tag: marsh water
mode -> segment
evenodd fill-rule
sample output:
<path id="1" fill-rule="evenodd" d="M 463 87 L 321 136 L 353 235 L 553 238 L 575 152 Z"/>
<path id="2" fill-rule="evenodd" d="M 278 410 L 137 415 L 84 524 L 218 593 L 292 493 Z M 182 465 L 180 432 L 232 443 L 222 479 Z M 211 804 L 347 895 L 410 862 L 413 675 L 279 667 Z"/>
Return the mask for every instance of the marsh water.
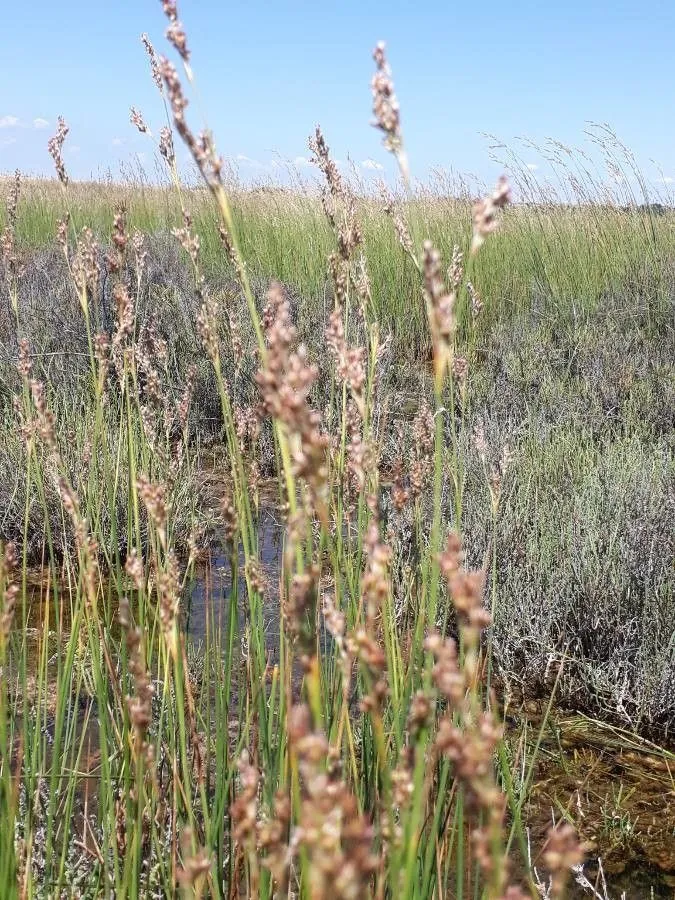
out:
<path id="1" fill-rule="evenodd" d="M 229 549 L 217 538 L 209 549 L 209 554 L 199 567 L 186 599 L 184 614 L 186 632 L 192 641 L 198 643 L 206 639 L 208 629 L 214 626 L 222 629 L 227 626 L 231 609 L 232 575 Z M 280 620 L 278 598 L 278 585 L 283 545 L 283 529 L 278 513 L 271 502 L 263 502 L 259 508 L 258 556 L 262 567 L 262 576 L 265 587 L 265 602 L 263 608 L 263 616 L 266 646 L 272 651 L 278 647 Z M 246 597 L 246 587 L 243 572 L 245 563 L 243 552 L 240 547 L 238 561 L 239 572 L 237 590 L 239 598 Z M 244 604 L 239 602 L 237 608 L 240 630 L 245 620 Z"/>

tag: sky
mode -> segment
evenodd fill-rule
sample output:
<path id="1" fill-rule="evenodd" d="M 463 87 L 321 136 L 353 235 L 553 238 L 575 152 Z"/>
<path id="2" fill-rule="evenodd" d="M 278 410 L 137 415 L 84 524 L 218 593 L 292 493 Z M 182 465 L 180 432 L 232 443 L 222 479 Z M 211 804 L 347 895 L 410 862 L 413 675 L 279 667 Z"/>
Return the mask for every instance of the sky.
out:
<path id="1" fill-rule="evenodd" d="M 402 2 L 375 0 L 328 2 L 179 0 L 179 14 L 187 31 L 197 88 L 187 116 L 195 131 L 208 123 L 221 155 L 235 163 L 244 181 L 279 177 L 283 165 L 306 169 L 307 137 L 319 122 L 336 157 L 344 164 L 351 160 L 366 179 L 392 172 L 392 164 L 371 122 L 372 47 L 385 39 L 401 109 L 403 130 L 413 173 L 423 180 L 434 167 L 475 174 L 490 181 L 500 169 L 490 158 L 486 131 L 516 149 L 531 172 L 546 165 L 535 150 L 518 142 L 521 137 L 540 143 L 548 137 L 582 146 L 588 121 L 607 122 L 636 155 L 648 180 L 675 185 L 675 118 L 673 114 L 674 0 L 561 0 L 557 2 Z M 140 164 L 151 172 L 156 153 L 151 139 L 137 133 L 128 120 L 132 104 L 142 112 L 155 135 L 165 122 L 162 103 L 150 76 L 139 34 L 147 32 L 159 52 L 169 52 L 160 0 L 48 0 L 8 4 L 5 12 L 0 84 L 0 172 L 51 173 L 51 162 L 45 147 L 60 114 L 71 126 L 64 155 L 71 178 L 117 176 Z"/>

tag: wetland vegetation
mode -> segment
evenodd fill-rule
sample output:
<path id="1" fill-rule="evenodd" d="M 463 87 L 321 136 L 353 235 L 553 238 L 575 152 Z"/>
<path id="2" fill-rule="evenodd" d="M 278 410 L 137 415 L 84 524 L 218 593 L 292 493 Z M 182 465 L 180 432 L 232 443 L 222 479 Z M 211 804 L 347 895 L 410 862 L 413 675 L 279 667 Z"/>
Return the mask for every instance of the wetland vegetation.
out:
<path id="1" fill-rule="evenodd" d="M 7 897 L 342 897 L 671 897 L 675 870 L 674 409 L 675 214 L 649 197 L 630 153 L 603 127 L 593 132 L 604 165 L 627 176 L 612 193 L 590 161 L 553 142 L 547 148 L 559 188 L 553 197 L 507 152 L 508 176 L 476 198 L 462 184 L 411 182 L 390 70 L 382 46 L 374 50 L 373 107 L 377 127 L 400 166 L 400 185 L 375 195 L 337 167 L 319 128 L 309 141 L 322 186 L 244 188 L 226 175 L 210 133 L 193 131 L 185 93 L 195 75 L 159 56 L 145 38 L 152 71 L 168 113 L 156 145 L 168 183 L 70 183 L 63 159 L 65 121 L 49 144 L 59 181 L 6 178 L 0 273 L 0 880 Z M 178 140 L 187 145 L 202 183 L 181 183 L 174 157 Z M 165 3 L 172 47 L 187 65 L 186 39 L 172 3 Z M 153 140 L 136 110 L 133 123 Z"/>

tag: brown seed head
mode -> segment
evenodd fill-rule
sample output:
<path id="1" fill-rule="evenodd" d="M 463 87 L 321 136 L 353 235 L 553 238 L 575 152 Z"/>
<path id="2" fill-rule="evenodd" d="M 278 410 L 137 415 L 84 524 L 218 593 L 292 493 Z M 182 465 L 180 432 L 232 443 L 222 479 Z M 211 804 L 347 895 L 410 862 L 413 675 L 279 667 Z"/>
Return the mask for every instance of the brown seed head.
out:
<path id="1" fill-rule="evenodd" d="M 310 137 L 308 143 L 313 155 L 311 162 L 319 168 L 324 176 L 331 196 L 335 199 L 343 200 L 345 196 L 345 190 L 342 178 L 336 164 L 330 154 L 330 150 L 319 125 L 317 124 L 314 135 Z"/>
<path id="2" fill-rule="evenodd" d="M 451 263 L 448 270 L 448 282 L 454 292 L 456 292 L 461 284 L 464 274 L 464 269 L 463 254 L 458 245 L 454 245 L 451 259 Z"/>
<path id="3" fill-rule="evenodd" d="M 164 159 L 169 167 L 173 167 L 175 160 L 175 156 L 172 132 L 166 125 L 160 129 L 159 148 L 160 154 Z"/>
<path id="4" fill-rule="evenodd" d="M 372 79 L 371 84 L 373 99 L 374 126 L 380 129 L 384 135 L 384 143 L 387 149 L 396 152 L 401 146 L 400 107 L 395 93 L 390 69 L 386 57 L 384 42 L 379 42 L 372 55 L 376 65 L 376 72 Z"/>
<path id="5" fill-rule="evenodd" d="M 143 32 L 141 39 L 149 58 L 152 76 L 154 82 L 161 93 L 163 93 L 163 85 L 161 75 L 159 71 L 159 64 L 156 52 L 147 34 Z"/>
<path id="6" fill-rule="evenodd" d="M 258 771 L 254 766 L 250 764 L 248 752 L 244 749 L 238 763 L 240 787 L 235 800 L 230 809 L 233 826 L 233 835 L 236 841 L 243 845 L 254 844 L 257 819 L 257 795 L 260 778 Z"/>
<path id="7" fill-rule="evenodd" d="M 63 160 L 62 154 L 63 144 L 70 129 L 63 118 L 59 115 L 57 125 L 57 130 L 55 135 L 48 140 L 48 150 L 53 159 L 59 180 L 66 186 L 68 183 L 68 177 Z"/>
<path id="8" fill-rule="evenodd" d="M 498 210 L 503 209 L 510 200 L 511 193 L 508 181 L 503 174 L 498 180 L 496 188 L 490 196 L 479 201 L 473 207 L 473 235 L 471 249 L 471 255 L 475 254 L 484 242 L 487 236 L 496 230 L 498 224 L 496 217 Z"/>
<path id="9" fill-rule="evenodd" d="M 172 23 L 176 21 L 178 17 L 177 5 L 176 0 L 162 0 L 162 5 L 165 16 L 169 19 Z"/>
<path id="10" fill-rule="evenodd" d="M 472 318 L 477 319 L 483 307 L 483 302 L 479 294 L 471 281 L 466 281 L 466 288 L 470 298 Z"/>
<path id="11" fill-rule="evenodd" d="M 37 416 L 37 433 L 48 451 L 56 453 L 57 447 L 55 428 L 55 419 L 54 415 L 47 405 L 45 393 L 44 383 L 38 380 L 31 379 L 30 384 L 31 395 Z"/>
<path id="12" fill-rule="evenodd" d="M 549 830 L 544 856 L 544 860 L 552 875 L 551 894 L 552 898 L 561 898 L 569 875 L 569 870 L 583 861 L 583 853 L 574 828 L 569 823 L 560 823 Z"/>
<path id="13" fill-rule="evenodd" d="M 19 340 L 18 353 L 17 371 L 21 378 L 27 378 L 31 372 L 32 366 L 30 347 L 27 339 L 23 338 Z"/>
<path id="14" fill-rule="evenodd" d="M 15 544 L 10 542 L 5 545 L 3 555 L 0 561 L 0 583 L 3 587 L 0 609 L 0 638 L 6 641 L 10 633 L 15 609 L 19 593 L 19 585 L 14 581 L 18 564 L 18 556 Z"/>
<path id="15" fill-rule="evenodd" d="M 142 115 L 133 105 L 130 109 L 130 120 L 131 124 L 135 126 L 140 133 L 148 133 L 148 128 Z"/>
<path id="16" fill-rule="evenodd" d="M 189 63 L 190 52 L 187 46 L 187 37 L 183 26 L 178 20 L 173 20 L 165 32 L 167 38 L 177 51 L 185 63 Z"/>

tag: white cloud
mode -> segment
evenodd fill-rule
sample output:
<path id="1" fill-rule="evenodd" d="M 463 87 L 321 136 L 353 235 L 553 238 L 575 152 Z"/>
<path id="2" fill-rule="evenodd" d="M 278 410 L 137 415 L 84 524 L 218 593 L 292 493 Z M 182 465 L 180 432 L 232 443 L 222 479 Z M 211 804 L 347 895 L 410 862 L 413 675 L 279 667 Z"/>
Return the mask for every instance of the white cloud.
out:
<path id="1" fill-rule="evenodd" d="M 16 143 L 16 138 L 11 137 L 13 138 L 8 138 L 0 140 L 0 147 L 6 147 Z"/>
<path id="2" fill-rule="evenodd" d="M 675 178 L 670 176 L 664 176 L 658 179 L 656 181 L 665 185 L 670 185 L 675 184 Z"/>
<path id="3" fill-rule="evenodd" d="M 266 167 L 263 163 L 259 161 L 249 157 L 244 154 L 238 154 L 236 157 L 236 161 L 241 165 L 248 168 L 257 169 L 265 169 Z"/>
<path id="4" fill-rule="evenodd" d="M 538 169 L 538 165 L 534 163 L 528 163 L 527 165 L 527 169 L 531 171 L 535 171 Z"/>
<path id="5" fill-rule="evenodd" d="M 15 127 L 19 124 L 19 120 L 17 117 L 10 115 L 6 115 L 1 117 L 0 118 L 0 128 L 10 128 Z"/>
<path id="6" fill-rule="evenodd" d="M 297 156 L 294 160 L 294 165 L 297 167 L 302 167 L 311 165 L 310 161 L 306 157 L 302 156 Z"/>
<path id="7" fill-rule="evenodd" d="M 364 169 L 373 170 L 383 170 L 383 165 L 378 162 L 370 158 L 362 161 L 361 165 Z"/>
<path id="8" fill-rule="evenodd" d="M 33 118 L 33 127 L 36 129 L 46 129 L 49 125 L 49 121 L 44 118 L 40 117 Z"/>
<path id="9" fill-rule="evenodd" d="M 116 137 L 112 139 L 112 145 L 115 146 L 122 146 L 124 142 L 122 138 Z"/>

